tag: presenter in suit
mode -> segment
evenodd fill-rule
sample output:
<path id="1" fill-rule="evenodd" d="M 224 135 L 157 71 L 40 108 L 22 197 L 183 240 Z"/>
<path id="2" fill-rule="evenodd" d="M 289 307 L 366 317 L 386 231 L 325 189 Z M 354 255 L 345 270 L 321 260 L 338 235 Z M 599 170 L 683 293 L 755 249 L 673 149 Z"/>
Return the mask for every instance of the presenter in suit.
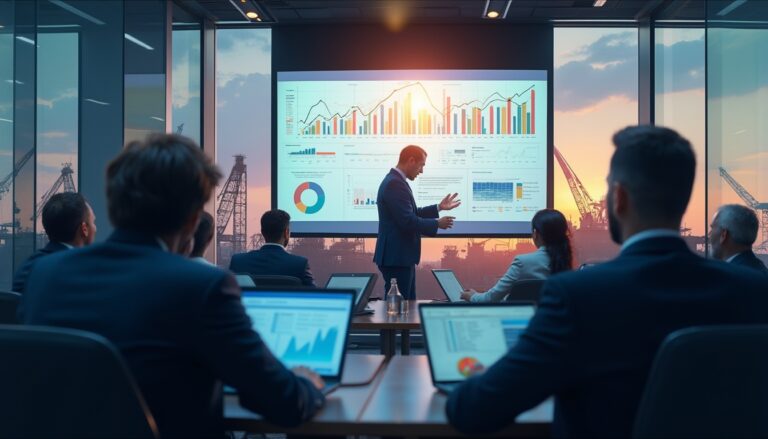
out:
<path id="1" fill-rule="evenodd" d="M 450 216 L 439 217 L 439 211 L 451 210 L 461 205 L 456 193 L 446 195 L 439 204 L 418 208 L 407 180 L 413 181 L 422 172 L 426 162 L 427 154 L 420 146 L 408 145 L 400 153 L 398 164 L 385 177 L 380 185 L 377 196 L 377 204 L 379 221 L 378 234 L 373 261 L 376 263 L 385 281 L 385 295 L 389 291 L 391 278 L 396 278 L 400 293 L 408 300 L 416 300 L 415 283 L 415 266 L 420 262 L 421 244 L 421 235 L 436 236 L 438 229 L 450 229 L 453 225 L 454 217 Z"/>
<path id="2" fill-rule="evenodd" d="M 672 130 L 660 127 L 641 126 L 623 129 L 612 138 L 616 148 L 610 163 L 607 200 L 610 233 L 613 240 L 623 246 L 615 259 L 586 269 L 554 275 L 545 282 L 537 310 L 528 327 L 508 353 L 480 375 L 468 379 L 449 396 L 446 409 L 449 422 L 464 434 L 475 435 L 497 431 L 512 423 L 518 415 L 554 395 L 555 406 L 552 433 L 554 437 L 631 437 L 636 412 L 655 356 L 664 338 L 674 331 L 691 326 L 729 324 L 768 324 L 768 278 L 753 270 L 700 257 L 689 250 L 678 230 L 691 194 L 695 171 L 695 158 L 690 143 Z"/>

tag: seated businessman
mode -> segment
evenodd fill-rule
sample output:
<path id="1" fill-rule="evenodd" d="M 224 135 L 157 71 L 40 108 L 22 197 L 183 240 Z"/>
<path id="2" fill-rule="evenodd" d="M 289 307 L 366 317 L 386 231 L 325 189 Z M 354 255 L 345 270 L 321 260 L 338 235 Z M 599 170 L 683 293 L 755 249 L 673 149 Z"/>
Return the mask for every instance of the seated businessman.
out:
<path id="1" fill-rule="evenodd" d="M 454 217 L 450 216 L 438 218 L 440 210 L 452 210 L 461 204 L 456 193 L 447 195 L 439 204 L 418 208 L 407 180 L 415 180 L 423 171 L 427 157 L 426 151 L 419 146 L 410 145 L 401 150 L 397 166 L 391 169 L 380 185 L 377 196 L 378 222 L 378 233 L 373 261 L 376 263 L 385 281 L 385 295 L 389 291 L 391 279 L 396 279 L 399 291 L 405 299 L 411 300 L 416 299 L 415 284 L 415 266 L 420 262 L 421 244 L 421 235 L 436 236 L 438 229 L 450 229 L 453 225 Z"/>
<path id="2" fill-rule="evenodd" d="M 518 415 L 555 395 L 553 434 L 557 437 L 630 437 L 635 416 L 653 360 L 662 341 L 673 331 L 697 325 L 768 323 L 768 278 L 753 270 L 702 258 L 691 252 L 679 235 L 680 224 L 691 194 L 695 171 L 695 158 L 690 143 L 673 130 L 650 126 L 628 127 L 614 135 L 615 150 L 611 159 L 608 179 L 607 209 L 611 238 L 622 246 L 619 255 L 611 261 L 579 271 L 555 275 L 544 284 L 536 314 L 515 346 L 483 374 L 469 379 L 449 396 L 446 409 L 450 423 L 466 434 L 478 434 L 496 431 L 513 422 Z"/>
<path id="3" fill-rule="evenodd" d="M 216 267 L 200 264 L 178 254 L 187 245 L 196 229 L 200 215 L 221 177 L 220 171 L 191 140 L 177 135 L 156 134 L 141 142 L 130 143 L 109 165 L 107 171 L 107 201 L 109 217 L 116 230 L 104 243 L 43 257 L 34 267 L 18 313 L 23 324 L 67 327 L 95 332 L 109 339 L 123 354 L 156 421 L 161 438 L 223 437 L 221 382 L 236 388 L 241 406 L 261 414 L 272 423 L 294 426 L 310 418 L 323 405 L 322 380 L 307 369 L 287 370 L 273 355 L 254 330 L 241 302 L 239 289 L 232 275 Z"/>
<path id="4" fill-rule="evenodd" d="M 229 268 L 234 273 L 245 273 L 253 275 L 278 275 L 297 277 L 304 286 L 315 287 L 314 279 L 307 258 L 289 253 L 286 248 L 290 240 L 290 214 L 277 208 L 264 213 L 261 218 L 261 232 L 265 242 L 260 249 L 233 255 Z"/>

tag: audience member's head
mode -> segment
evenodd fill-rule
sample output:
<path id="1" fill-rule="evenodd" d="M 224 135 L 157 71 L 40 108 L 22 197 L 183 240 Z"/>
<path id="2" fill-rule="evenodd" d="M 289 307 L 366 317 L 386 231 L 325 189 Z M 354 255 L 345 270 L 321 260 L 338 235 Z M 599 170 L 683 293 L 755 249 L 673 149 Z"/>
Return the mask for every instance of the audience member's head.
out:
<path id="1" fill-rule="evenodd" d="M 409 145 L 402 149 L 400 153 L 397 167 L 403 172 L 408 179 L 413 180 L 420 174 L 422 173 L 426 162 L 427 152 L 422 148 L 415 145 Z"/>
<path id="2" fill-rule="evenodd" d="M 95 222 L 95 216 L 91 207 L 80 193 L 64 192 L 52 196 L 44 206 L 42 212 L 42 224 L 50 241 L 69 244 L 74 247 L 79 247 L 91 244 L 94 240 L 97 229 Z"/>
<path id="3" fill-rule="evenodd" d="M 193 237 L 193 246 L 189 257 L 202 257 L 214 237 L 214 232 L 215 228 L 213 216 L 207 212 L 202 212 L 198 225 Z"/>
<path id="4" fill-rule="evenodd" d="M 557 210 L 551 209 L 542 209 L 536 213 L 532 219 L 532 231 L 534 243 L 539 247 L 544 246 L 550 259 L 550 270 L 551 274 L 572 269 L 573 262 L 572 249 L 570 238 L 570 233 L 567 222 L 563 214 Z"/>
<path id="5" fill-rule="evenodd" d="M 610 171 L 607 180 L 608 184 L 607 207 L 611 237 L 616 243 L 621 243 L 634 234 L 649 229 L 662 229 L 679 230 L 680 223 L 690 198 L 695 174 L 696 161 L 690 142 L 672 129 L 654 126 L 632 126 L 618 132 L 612 137 L 616 148 L 610 162 Z"/>
<path id="6" fill-rule="evenodd" d="M 725 260 L 737 254 L 750 249 L 756 240 L 759 226 L 759 222 L 757 216 L 753 210 L 745 206 L 736 204 L 728 204 L 720 207 L 716 213 L 711 224 L 710 239 L 710 251 L 713 258 Z"/>
<path id="7" fill-rule="evenodd" d="M 134 231 L 158 237 L 164 241 L 172 252 L 178 253 L 183 245 L 190 240 L 197 226 L 204 204 L 208 201 L 221 177 L 220 171 L 193 141 L 183 136 L 168 134 L 152 134 L 144 141 L 130 143 L 107 167 L 107 197 L 110 220 L 116 228 Z"/>
<path id="8" fill-rule="evenodd" d="M 288 244 L 290 237 L 290 215 L 285 211 L 278 209 L 274 209 L 264 213 L 261 218 L 261 232 L 265 242 L 280 244 L 284 246 Z"/>

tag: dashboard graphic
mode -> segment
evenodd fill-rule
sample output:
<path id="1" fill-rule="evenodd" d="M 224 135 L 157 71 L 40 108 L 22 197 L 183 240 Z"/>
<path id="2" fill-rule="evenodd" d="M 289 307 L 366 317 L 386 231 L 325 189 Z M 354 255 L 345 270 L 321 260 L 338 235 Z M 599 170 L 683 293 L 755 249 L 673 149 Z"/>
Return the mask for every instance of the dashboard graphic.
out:
<path id="1" fill-rule="evenodd" d="M 296 233 L 376 233 L 378 216 L 376 197 L 381 180 L 397 162 L 400 150 L 411 143 L 427 150 L 428 157 L 424 173 L 410 183 L 417 205 L 422 206 L 436 203 L 449 193 L 458 192 L 464 203 L 450 214 L 456 217 L 455 227 L 444 234 L 530 234 L 530 219 L 536 211 L 547 206 L 548 80 L 546 71 L 508 70 L 394 70 L 390 71 L 349 71 L 277 72 L 277 111 L 276 148 L 273 158 L 277 172 L 276 207 L 288 211 L 292 217 L 292 231 Z"/>

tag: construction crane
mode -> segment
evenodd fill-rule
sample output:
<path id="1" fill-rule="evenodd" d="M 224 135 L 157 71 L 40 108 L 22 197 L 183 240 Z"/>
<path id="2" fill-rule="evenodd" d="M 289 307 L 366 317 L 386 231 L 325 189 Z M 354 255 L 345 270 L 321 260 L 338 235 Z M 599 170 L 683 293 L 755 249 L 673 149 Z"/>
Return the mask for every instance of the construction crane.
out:
<path id="1" fill-rule="evenodd" d="M 247 198 L 247 177 L 246 166 L 244 162 L 245 155 L 235 155 L 235 163 L 223 188 L 217 197 L 218 203 L 216 220 L 217 228 L 217 239 L 219 243 L 232 242 L 232 253 L 238 253 L 246 251 L 247 238 L 246 231 L 247 214 L 246 210 Z M 228 236 L 224 233 L 231 219 L 233 223 L 232 234 Z"/>
<path id="2" fill-rule="evenodd" d="M 35 153 L 35 148 L 32 148 L 24 155 L 14 167 L 11 173 L 4 177 L 0 182 L 0 199 L 2 199 L 4 194 L 8 192 L 13 181 L 18 174 L 24 166 Z"/>
<path id="3" fill-rule="evenodd" d="M 759 202 L 739 183 L 722 167 L 719 167 L 720 176 L 727 182 L 736 193 L 745 203 L 749 207 L 760 213 L 761 233 L 762 243 L 755 248 L 755 250 L 760 253 L 768 253 L 768 202 Z"/>
<path id="4" fill-rule="evenodd" d="M 554 154 L 564 174 L 580 214 L 580 228 L 594 228 L 607 229 L 607 222 L 605 218 L 605 208 L 604 201 L 595 201 L 590 195 L 585 187 L 571 167 L 557 148 L 554 148 Z"/>
<path id="5" fill-rule="evenodd" d="M 72 176 L 74 172 L 71 167 L 71 163 L 63 163 L 60 175 L 51 187 L 42 197 L 35 211 L 35 215 L 31 218 L 34 222 L 40 216 L 44 207 L 52 196 L 56 194 L 63 188 L 62 192 L 76 192 L 76 190 Z"/>

